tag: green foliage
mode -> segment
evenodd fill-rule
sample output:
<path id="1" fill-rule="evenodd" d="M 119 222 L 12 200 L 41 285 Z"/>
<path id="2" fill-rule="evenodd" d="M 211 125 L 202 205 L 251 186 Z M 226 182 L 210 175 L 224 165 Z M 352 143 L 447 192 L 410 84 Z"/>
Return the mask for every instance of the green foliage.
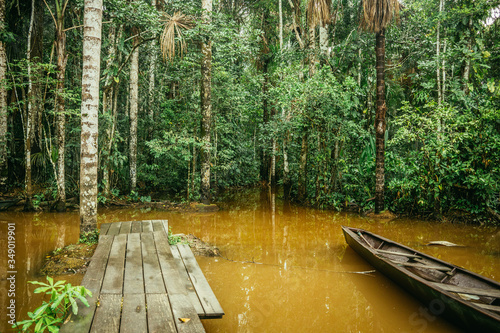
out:
<path id="1" fill-rule="evenodd" d="M 169 227 L 168 235 L 168 241 L 170 245 L 174 245 L 179 244 L 183 242 L 182 237 L 178 235 L 173 235 L 171 229 L 171 227 Z"/>
<path id="2" fill-rule="evenodd" d="M 78 312 L 77 300 L 80 300 L 87 308 L 89 304 L 86 298 L 88 296 L 92 297 L 92 293 L 83 286 L 73 286 L 70 284 L 65 284 L 65 281 L 58 281 L 54 283 L 53 279 L 47 275 L 47 283 L 33 281 L 29 281 L 29 283 L 41 286 L 34 290 L 35 294 L 43 293 L 50 296 L 50 300 L 45 302 L 33 312 L 28 312 L 29 319 L 18 322 L 12 328 L 18 328 L 22 332 L 33 332 L 37 333 L 48 332 L 59 332 L 59 329 L 70 309 L 75 316 Z"/>
<path id="3" fill-rule="evenodd" d="M 96 230 L 86 233 L 80 237 L 79 242 L 79 243 L 89 245 L 97 244 L 99 240 L 99 231 L 98 229 L 94 229 Z"/>

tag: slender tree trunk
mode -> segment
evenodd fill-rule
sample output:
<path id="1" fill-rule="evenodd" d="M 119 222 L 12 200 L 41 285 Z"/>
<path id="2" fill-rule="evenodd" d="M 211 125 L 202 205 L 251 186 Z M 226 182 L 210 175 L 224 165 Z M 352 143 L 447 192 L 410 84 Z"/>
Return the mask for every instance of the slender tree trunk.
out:
<path id="1" fill-rule="evenodd" d="M 27 111 L 24 118 L 25 120 L 24 140 L 25 156 L 25 200 L 24 211 L 33 211 L 34 209 L 32 198 L 33 193 L 32 192 L 31 167 L 31 152 L 32 134 L 34 113 L 33 98 L 35 94 L 33 91 L 34 86 L 33 83 L 31 61 L 32 63 L 32 37 L 34 32 L 35 12 L 35 0 L 32 0 L 32 6 L 30 24 L 28 34 L 27 56 L 28 64 L 28 104 Z"/>
<path id="2" fill-rule="evenodd" d="M 129 157 L 130 179 L 130 192 L 136 191 L 137 177 L 137 128 L 138 106 L 138 77 L 139 55 L 139 49 L 137 46 L 132 54 L 130 68 L 130 148 Z"/>
<path id="3" fill-rule="evenodd" d="M 298 192 L 298 200 L 301 202 L 305 202 L 307 195 L 307 166 L 308 144 L 308 129 L 305 127 L 302 139 L 299 166 Z"/>
<path id="4" fill-rule="evenodd" d="M 469 19 L 469 37 L 467 43 L 467 51 L 464 70 L 463 75 L 462 82 L 463 80 L 463 90 L 465 94 L 469 93 L 469 85 L 470 75 L 471 59 L 470 52 L 471 54 L 472 44 L 473 35 L 472 26 L 472 16 L 470 16 Z"/>
<path id="5" fill-rule="evenodd" d="M 384 210 L 384 199 L 385 177 L 385 144 L 386 118 L 385 85 L 385 29 L 383 29 L 378 33 L 376 35 L 376 62 L 377 84 L 377 106 L 375 124 L 376 146 L 376 168 L 375 209 L 375 213 L 378 214 Z"/>
<path id="6" fill-rule="evenodd" d="M 7 67 L 7 59 L 5 45 L 0 39 L 0 191 L 3 191 L 6 185 L 8 173 L 7 152 L 8 109 L 7 108 L 7 92 L 5 86 Z M 0 30 L 3 30 L 5 25 L 5 0 L 0 0 Z"/>
<path id="7" fill-rule="evenodd" d="M 320 46 L 321 54 L 325 57 L 329 57 L 329 53 L 328 36 L 328 25 L 325 25 L 321 24 L 319 28 L 319 32 Z"/>
<path id="8" fill-rule="evenodd" d="M 83 67 L 82 74 L 82 94 L 81 117 L 81 141 L 80 186 L 80 236 L 97 228 L 97 196 L 98 156 L 98 127 L 99 93 L 100 65 L 102 17 L 102 0 L 85 0 L 84 5 Z"/>
<path id="9" fill-rule="evenodd" d="M 315 73 L 315 64 L 316 60 L 315 53 L 315 26 L 311 23 L 309 27 L 309 51 L 310 49 L 309 58 L 309 76 L 312 77 Z"/>
<path id="10" fill-rule="evenodd" d="M 436 34 L 437 34 L 436 41 L 436 77 L 437 81 L 438 105 L 441 105 L 442 101 L 441 77 L 440 58 L 440 47 L 441 49 L 440 33 L 441 19 L 439 19 L 437 23 Z M 442 13 L 444 4 L 444 0 L 440 0 L 439 5 L 439 16 Z"/>
<path id="11" fill-rule="evenodd" d="M 282 52 L 283 46 L 283 21 L 282 4 L 282 0 L 279 0 L 279 38 L 280 52 Z"/>
<path id="12" fill-rule="evenodd" d="M 57 182 L 57 189 L 56 210 L 62 212 L 66 210 L 65 175 L 65 123 L 66 119 L 65 114 L 64 86 L 66 65 L 68 56 L 66 52 L 66 36 L 64 30 L 64 13 L 62 12 L 58 15 L 57 24 L 56 42 L 57 60 L 56 111 L 57 117 L 57 133 L 58 149 Z"/>
<path id="13" fill-rule="evenodd" d="M 210 164 L 211 158 L 210 145 L 212 108 L 211 99 L 211 67 L 212 55 L 211 40 L 207 38 L 201 45 L 202 57 L 203 55 L 201 66 L 201 104 L 202 118 L 201 135 L 202 145 L 201 152 L 202 156 L 201 171 L 201 202 L 205 204 L 210 204 Z M 203 20 L 207 23 L 209 23 L 212 10 L 212 0 L 202 0 Z"/>
<path id="14" fill-rule="evenodd" d="M 106 67 L 107 73 L 103 89 L 103 114 L 106 120 L 105 129 L 105 136 L 103 141 L 103 149 L 100 150 L 102 164 L 103 168 L 103 177 L 104 193 L 107 197 L 110 193 L 111 184 L 110 173 L 110 159 L 116 125 L 116 108 L 118 85 L 111 74 L 111 69 L 115 61 L 120 62 L 120 56 L 116 60 L 117 48 L 117 41 L 122 37 L 122 27 L 120 26 L 117 34 L 115 25 L 112 25 L 109 30 L 109 35 L 110 45 L 108 49 L 108 57 L 106 61 Z"/>

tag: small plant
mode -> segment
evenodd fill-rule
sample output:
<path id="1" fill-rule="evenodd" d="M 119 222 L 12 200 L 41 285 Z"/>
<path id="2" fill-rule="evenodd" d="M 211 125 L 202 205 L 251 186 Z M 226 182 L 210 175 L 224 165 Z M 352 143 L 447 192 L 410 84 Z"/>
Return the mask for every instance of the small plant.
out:
<path id="1" fill-rule="evenodd" d="M 169 227 L 168 236 L 168 241 L 170 245 L 175 245 L 183 242 L 182 237 L 178 235 L 173 235 L 171 229 L 171 227 Z"/>
<path id="2" fill-rule="evenodd" d="M 44 301 L 42 305 L 33 312 L 28 312 L 29 319 L 18 322 L 11 327 L 16 328 L 20 328 L 21 332 L 27 332 L 30 327 L 35 323 L 34 332 L 36 333 L 48 331 L 49 332 L 58 332 L 68 311 L 71 307 L 72 312 L 76 315 L 79 310 L 75 299 L 79 299 L 87 308 L 89 304 L 86 298 L 88 296 L 92 297 L 92 293 L 83 286 L 73 286 L 70 284 L 65 284 L 65 281 L 59 281 L 55 283 L 51 277 L 47 276 L 48 284 L 36 281 L 29 281 L 29 283 L 42 286 L 34 290 L 34 293 L 44 293 L 51 296 L 49 302 Z"/>
<path id="3" fill-rule="evenodd" d="M 134 191 L 131 191 L 130 196 L 129 196 L 131 201 L 136 202 L 138 201 L 139 197 L 139 196 L 138 192 Z"/>
<path id="4" fill-rule="evenodd" d="M 96 230 L 86 233 L 80 237 L 79 242 L 80 244 L 84 244 L 89 245 L 97 244 L 99 240 L 99 231 L 98 229 L 94 229 Z"/>
<path id="5" fill-rule="evenodd" d="M 151 196 L 141 196 L 140 199 L 141 202 L 143 203 L 147 202 L 147 203 L 151 202 Z"/>

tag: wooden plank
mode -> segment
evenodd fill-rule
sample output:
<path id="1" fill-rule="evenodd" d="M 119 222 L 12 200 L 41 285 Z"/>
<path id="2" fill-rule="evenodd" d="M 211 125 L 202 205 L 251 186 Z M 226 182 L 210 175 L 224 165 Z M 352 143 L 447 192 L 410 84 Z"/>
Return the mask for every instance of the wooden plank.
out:
<path id="1" fill-rule="evenodd" d="M 144 233 L 149 232 L 153 232 L 153 230 L 152 225 L 150 220 L 145 220 L 143 221 L 142 222 L 142 232 Z"/>
<path id="2" fill-rule="evenodd" d="M 110 235 L 115 235 L 119 234 L 120 226 L 121 228 L 121 222 L 114 222 L 113 224 L 112 222 L 108 230 L 107 234 Z"/>
<path id="3" fill-rule="evenodd" d="M 100 230 L 100 235 L 106 235 L 109 229 L 110 225 L 110 223 L 103 223 L 102 225 L 101 223 Z"/>
<path id="4" fill-rule="evenodd" d="M 132 222 L 131 233 L 141 233 L 142 231 L 142 225 L 141 221 L 134 221 Z"/>
<path id="5" fill-rule="evenodd" d="M 177 332 L 173 317 L 171 308 L 167 294 L 146 294 L 147 317 L 148 327 L 148 333 L 158 333 L 162 332 L 168 333 L 173 332 Z"/>
<path id="6" fill-rule="evenodd" d="M 164 230 L 162 220 L 152 220 L 151 222 L 153 227 L 153 231 L 162 231 Z"/>
<path id="7" fill-rule="evenodd" d="M 120 234 L 115 236 L 111 249 L 101 290 L 101 293 L 116 294 L 122 294 L 123 288 L 123 279 L 127 238 L 127 234 Z"/>
<path id="8" fill-rule="evenodd" d="M 102 235 L 89 265 L 86 273 L 82 280 L 81 285 L 85 286 L 88 289 L 93 293 L 99 293 L 100 291 L 110 251 L 114 236 L 106 235 Z"/>
<path id="9" fill-rule="evenodd" d="M 164 232 L 154 232 L 155 243 L 156 245 L 159 262 L 161 268 L 164 281 L 168 294 L 178 294 L 187 295 L 187 291 L 184 284 L 181 280 L 179 273 L 178 266 L 172 254 L 170 245 L 168 243 L 166 235 Z"/>
<path id="10" fill-rule="evenodd" d="M 481 296 L 485 296 L 489 297 L 500 298 L 500 290 L 496 289 L 481 288 L 463 287 L 454 285 L 438 283 L 430 283 L 434 286 L 450 292 L 460 293 Z"/>
<path id="11" fill-rule="evenodd" d="M 416 263 L 402 262 L 393 260 L 389 260 L 392 262 L 397 265 L 399 265 L 407 267 L 412 267 L 424 269 L 431 269 L 445 272 L 449 272 L 451 271 L 450 267 L 440 266 L 433 266 L 422 264 Z"/>
<path id="12" fill-rule="evenodd" d="M 383 250 L 377 249 L 375 250 L 377 253 L 384 254 L 399 256 L 402 256 L 412 258 L 417 258 L 421 259 L 423 257 L 414 254 L 402 253 L 390 251 Z"/>
<path id="13" fill-rule="evenodd" d="M 128 222 L 122 222 L 121 225 L 119 233 L 122 234 L 126 234 L 130 233 L 131 227 L 131 221 L 126 221 Z"/>
<path id="14" fill-rule="evenodd" d="M 472 303 L 484 309 L 491 311 L 500 312 L 500 306 L 496 305 L 492 305 L 480 303 Z"/>
<path id="15" fill-rule="evenodd" d="M 141 234 L 137 233 L 132 233 L 127 235 L 127 241 L 126 260 L 124 276 L 124 293 L 130 293 L 143 294 L 144 292 L 143 270 L 142 263 L 142 257 L 140 239 Z"/>
<path id="16" fill-rule="evenodd" d="M 163 226 L 163 228 L 166 234 L 167 233 L 168 235 L 169 229 L 168 220 L 162 220 Z"/>
<path id="17" fill-rule="evenodd" d="M 177 247 L 182 257 L 182 260 L 187 271 L 191 281 L 205 312 L 206 317 L 223 317 L 224 312 L 204 275 L 199 266 L 191 250 L 187 244 L 178 244 Z"/>
<path id="18" fill-rule="evenodd" d="M 143 233 L 141 236 L 142 251 L 143 263 L 144 279 L 145 289 L 146 293 L 166 293 L 166 291 L 163 280 L 162 274 L 158 260 L 158 257 L 153 236 L 153 233 Z"/>
<path id="19" fill-rule="evenodd" d="M 122 316 L 120 328 L 120 333 L 128 333 L 147 332 L 146 304 L 145 303 L 145 294 L 131 294 L 125 293 L 123 297 L 123 303 Z"/>
<path id="20" fill-rule="evenodd" d="M 174 245 L 170 246 L 172 255 L 177 266 L 177 269 L 179 273 L 181 283 L 183 284 L 189 298 L 191 302 L 195 308 L 200 317 L 205 317 L 205 311 L 197 295 L 187 271 L 185 267 L 177 247 L 178 246 Z"/>
<path id="21" fill-rule="evenodd" d="M 179 294 L 170 294 L 168 295 L 172 309 L 173 315 L 178 332 L 182 333 L 186 333 L 205 332 L 204 328 L 200 320 L 196 311 L 193 306 L 189 300 L 185 295 Z M 189 318 L 190 320 L 186 322 L 182 322 L 179 318 Z"/>
<path id="22" fill-rule="evenodd" d="M 99 243 L 90 262 L 87 272 L 82 280 L 81 285 L 84 286 L 92 292 L 92 297 L 88 298 L 89 307 L 87 307 L 78 300 L 78 313 L 76 316 L 72 315 L 70 319 L 66 324 L 62 326 L 60 332 L 64 333 L 87 332 L 90 330 L 96 309 L 96 305 L 101 287 L 109 254 L 114 237 L 109 235 L 101 235 L 100 238 Z"/>
<path id="23" fill-rule="evenodd" d="M 99 302 L 99 307 L 97 307 L 94 320 L 90 332 L 93 333 L 119 333 L 120 321 L 121 304 L 122 294 L 101 294 Z"/>

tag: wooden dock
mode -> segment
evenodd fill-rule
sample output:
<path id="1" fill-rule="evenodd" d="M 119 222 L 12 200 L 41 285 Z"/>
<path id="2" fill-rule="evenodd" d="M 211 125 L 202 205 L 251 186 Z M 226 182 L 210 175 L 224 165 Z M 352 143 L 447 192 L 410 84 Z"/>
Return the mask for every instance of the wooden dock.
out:
<path id="1" fill-rule="evenodd" d="M 140 221 L 109 223 L 101 225 L 99 244 L 96 250 L 81 284 L 94 294 L 89 300 L 90 308 L 80 304 L 78 315 L 73 317 L 61 327 L 61 332 L 79 333 L 92 332 L 205 332 L 199 318 L 221 318 L 224 313 L 187 244 L 168 245 L 168 222 L 162 219 L 152 221 Z"/>

